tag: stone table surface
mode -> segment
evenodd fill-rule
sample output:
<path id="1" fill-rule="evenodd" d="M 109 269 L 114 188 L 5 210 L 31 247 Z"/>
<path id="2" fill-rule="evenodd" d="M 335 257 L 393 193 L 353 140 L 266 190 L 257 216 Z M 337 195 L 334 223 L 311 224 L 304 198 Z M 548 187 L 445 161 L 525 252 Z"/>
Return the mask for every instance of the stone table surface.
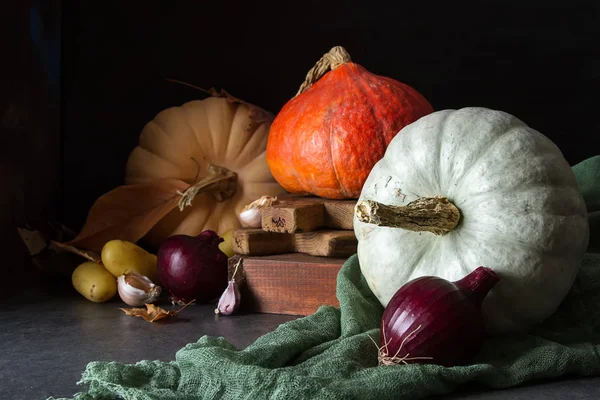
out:
<path id="1" fill-rule="evenodd" d="M 261 335 L 273 330 L 280 324 L 298 317 L 294 316 L 244 313 L 227 317 L 214 315 L 214 305 L 192 305 L 181 314 L 183 321 L 166 324 L 155 324 L 124 315 L 118 308 L 125 306 L 117 297 L 107 303 L 97 304 L 90 302 L 68 289 L 57 290 L 36 287 L 0 301 L 0 400 L 44 400 L 51 396 L 57 397 L 70 397 L 83 388 L 76 384 L 89 361 L 115 361 L 131 363 L 146 359 L 169 361 L 174 359 L 176 352 L 187 344 L 197 341 L 202 335 L 221 336 L 238 348 L 244 348 Z M 549 382 L 539 382 L 516 388 L 492 391 L 480 388 L 462 387 L 452 394 L 435 398 L 473 400 L 524 399 L 600 399 L 600 378 L 572 378 Z"/>

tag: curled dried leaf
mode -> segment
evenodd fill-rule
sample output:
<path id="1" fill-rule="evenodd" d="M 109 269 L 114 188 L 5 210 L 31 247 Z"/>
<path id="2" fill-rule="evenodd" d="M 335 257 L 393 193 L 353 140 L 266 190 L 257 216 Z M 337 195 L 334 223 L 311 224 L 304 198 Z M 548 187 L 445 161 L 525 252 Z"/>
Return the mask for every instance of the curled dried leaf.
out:
<path id="1" fill-rule="evenodd" d="M 119 239 L 135 243 L 145 235 L 165 216 L 177 206 L 181 198 L 180 193 L 188 189 L 190 185 L 183 181 L 176 179 L 166 179 L 143 183 L 120 186 L 98 198 L 89 211 L 85 224 L 79 235 L 72 240 L 63 244 L 74 248 L 90 250 L 100 253 L 105 243 L 114 239 Z"/>
<path id="2" fill-rule="evenodd" d="M 140 317 L 149 322 L 156 322 L 156 321 L 171 317 L 175 317 L 184 309 L 191 304 L 195 302 L 194 299 L 177 310 L 166 310 L 153 304 L 145 304 L 146 309 L 142 308 L 120 308 L 125 314 L 136 317 Z"/>
<path id="3" fill-rule="evenodd" d="M 70 245 L 59 243 L 60 242 L 51 241 L 50 248 L 57 248 L 80 256 L 90 261 L 96 262 L 101 264 L 102 262 L 100 254 L 96 252 L 80 249 Z"/>
<path id="4" fill-rule="evenodd" d="M 40 231 L 26 228 L 22 227 L 17 227 L 17 230 L 23 242 L 26 246 L 29 253 L 32 257 L 37 255 L 41 253 L 48 248 L 48 244 L 46 239 Z"/>
<path id="5" fill-rule="evenodd" d="M 66 240 L 66 237 L 73 237 L 76 235 L 63 226 L 48 223 L 47 226 L 43 226 L 38 229 L 27 227 L 17 227 L 17 230 L 30 256 L 32 262 L 46 274 L 66 277 L 70 277 L 73 271 L 81 261 L 77 256 L 79 256 L 94 262 L 100 262 L 100 255 L 94 252 L 78 249 L 74 247 L 60 244 L 57 240 Z"/>

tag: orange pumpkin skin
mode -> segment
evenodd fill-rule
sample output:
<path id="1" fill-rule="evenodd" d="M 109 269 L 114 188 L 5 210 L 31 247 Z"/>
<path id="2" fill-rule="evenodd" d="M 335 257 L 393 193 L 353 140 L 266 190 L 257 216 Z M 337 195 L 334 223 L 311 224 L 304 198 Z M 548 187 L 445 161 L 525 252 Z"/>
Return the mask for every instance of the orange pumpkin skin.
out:
<path id="1" fill-rule="evenodd" d="M 423 96 L 410 86 L 389 78 L 372 74 L 356 63 L 348 62 L 327 73 L 305 91 L 287 102 L 273 121 L 267 142 L 266 159 L 272 174 L 281 186 L 291 193 L 308 193 L 325 198 L 336 199 L 351 199 L 358 198 L 363 185 L 372 168 L 383 156 L 390 141 L 403 127 L 432 112 L 433 108 Z"/>

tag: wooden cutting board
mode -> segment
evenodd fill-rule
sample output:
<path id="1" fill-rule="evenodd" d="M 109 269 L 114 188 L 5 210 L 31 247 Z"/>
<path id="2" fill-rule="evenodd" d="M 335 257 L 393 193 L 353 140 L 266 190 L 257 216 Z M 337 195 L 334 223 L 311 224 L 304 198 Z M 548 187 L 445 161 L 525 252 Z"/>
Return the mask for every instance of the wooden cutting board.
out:
<path id="1" fill-rule="evenodd" d="M 305 316 L 314 313 L 321 305 L 340 306 L 336 296 L 337 275 L 346 258 L 332 258 L 316 257 L 304 254 L 289 253 L 280 255 L 264 256 L 234 256 L 229 259 L 229 278 L 230 280 L 238 260 L 242 260 L 235 276 L 236 283 L 240 286 L 241 298 L 240 310 L 251 312 L 297 315 Z"/>
<path id="2" fill-rule="evenodd" d="M 287 253 L 302 253 L 314 256 L 331 257 L 348 257 L 357 252 L 357 240 L 353 230 L 319 230 L 306 232 L 286 233 L 269 232 L 259 228 L 242 228 L 233 231 L 232 248 L 235 253 L 245 255 L 271 255 Z"/>
<path id="3" fill-rule="evenodd" d="M 353 226 L 354 208 L 356 204 L 357 200 L 330 200 L 317 197 L 307 196 L 290 196 L 281 198 L 278 204 L 263 208 L 261 221 L 263 230 L 271 232 L 287 233 L 306 232 L 314 231 L 320 229 L 329 229 L 352 230 Z"/>

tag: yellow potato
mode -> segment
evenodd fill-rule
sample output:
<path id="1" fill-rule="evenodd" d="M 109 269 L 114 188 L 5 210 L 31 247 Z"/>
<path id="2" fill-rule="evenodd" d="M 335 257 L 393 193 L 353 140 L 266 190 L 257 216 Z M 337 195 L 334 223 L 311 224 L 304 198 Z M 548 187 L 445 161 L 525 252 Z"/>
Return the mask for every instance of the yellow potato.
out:
<path id="1" fill-rule="evenodd" d="M 75 289 L 82 295 L 89 300 L 95 302 L 105 302 L 115 296 L 117 292 L 117 280 L 102 264 L 89 261 L 81 264 L 72 272 L 72 283 Z"/>
<path id="2" fill-rule="evenodd" d="M 158 285 L 157 257 L 131 242 L 120 240 L 111 240 L 105 244 L 101 252 L 101 258 L 102 262 L 108 271 L 116 277 L 118 277 L 129 271 L 135 271 L 147 277 Z"/>
<path id="3" fill-rule="evenodd" d="M 227 255 L 227 257 L 231 257 L 235 254 L 232 248 L 232 230 L 227 230 L 223 235 L 219 235 L 225 240 L 219 244 L 219 247 L 221 251 Z"/>

